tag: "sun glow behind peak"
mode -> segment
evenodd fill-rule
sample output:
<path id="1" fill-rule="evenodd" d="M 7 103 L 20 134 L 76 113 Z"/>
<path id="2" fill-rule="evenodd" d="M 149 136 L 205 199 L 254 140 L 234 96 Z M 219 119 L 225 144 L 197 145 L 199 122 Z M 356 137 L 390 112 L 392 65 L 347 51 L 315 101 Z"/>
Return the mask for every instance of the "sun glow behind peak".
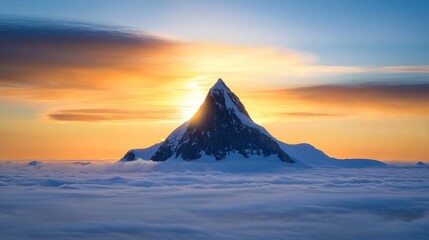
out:
<path id="1" fill-rule="evenodd" d="M 206 88 L 202 85 L 206 85 L 204 79 L 200 78 L 195 78 L 188 81 L 185 85 L 185 90 L 179 105 L 180 105 L 180 110 L 179 110 L 182 121 L 187 121 L 192 118 L 192 117 L 197 111 L 203 102 L 206 94 Z"/>

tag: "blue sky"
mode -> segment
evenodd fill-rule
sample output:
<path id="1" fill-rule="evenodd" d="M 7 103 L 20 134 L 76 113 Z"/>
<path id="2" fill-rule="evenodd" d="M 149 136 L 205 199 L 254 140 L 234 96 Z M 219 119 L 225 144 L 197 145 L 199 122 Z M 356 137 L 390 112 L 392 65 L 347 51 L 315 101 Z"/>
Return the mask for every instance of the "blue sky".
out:
<path id="1" fill-rule="evenodd" d="M 331 65 L 379 66 L 386 65 L 429 65 L 429 31 L 427 27 L 429 22 L 429 1 L 253 1 L 96 1 L 27 1 L 1 0 L 0 14 L 74 20 L 86 22 L 107 23 L 135 28 L 139 30 L 175 37 L 184 40 L 270 46 L 287 48 L 311 53 L 316 55 L 320 64 Z"/>

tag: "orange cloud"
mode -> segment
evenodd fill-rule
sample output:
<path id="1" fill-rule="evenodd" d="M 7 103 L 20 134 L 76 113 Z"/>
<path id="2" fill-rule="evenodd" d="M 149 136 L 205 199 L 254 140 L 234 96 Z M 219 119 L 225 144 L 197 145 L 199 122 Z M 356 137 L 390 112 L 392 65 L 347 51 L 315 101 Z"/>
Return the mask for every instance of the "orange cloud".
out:
<path id="1" fill-rule="evenodd" d="M 162 110 L 157 110 L 135 111 L 119 109 L 70 109 L 68 110 L 61 110 L 51 113 L 47 115 L 51 120 L 62 121 L 72 121 L 89 122 L 112 121 L 135 120 L 151 121 L 161 119 L 169 120 L 173 119 L 176 120 L 180 118 L 179 114 L 174 111 L 170 109 Z"/>
<path id="2" fill-rule="evenodd" d="M 396 73 L 429 73 L 429 66 L 425 66 L 423 65 L 421 66 L 386 66 L 381 68 L 380 70 L 385 72 Z"/>
<path id="3" fill-rule="evenodd" d="M 429 82 L 413 83 L 405 83 L 405 82 L 393 84 L 377 82 L 379 83 L 367 83 L 343 85 L 339 84 L 309 86 L 305 87 L 267 90 L 252 92 L 249 96 L 267 104 L 279 107 L 283 106 L 287 108 L 291 106 L 294 109 L 300 108 L 309 110 L 305 112 L 280 113 L 280 116 L 288 115 L 294 117 L 325 117 L 323 116 L 339 117 L 347 115 L 353 116 L 369 114 L 383 115 L 388 113 L 396 115 L 429 116 Z"/>
<path id="4" fill-rule="evenodd" d="M 347 115 L 341 114 L 332 113 L 314 112 L 280 112 L 275 114 L 287 117 L 307 118 L 318 118 L 333 117 L 337 118 L 338 117 L 344 117 Z"/>

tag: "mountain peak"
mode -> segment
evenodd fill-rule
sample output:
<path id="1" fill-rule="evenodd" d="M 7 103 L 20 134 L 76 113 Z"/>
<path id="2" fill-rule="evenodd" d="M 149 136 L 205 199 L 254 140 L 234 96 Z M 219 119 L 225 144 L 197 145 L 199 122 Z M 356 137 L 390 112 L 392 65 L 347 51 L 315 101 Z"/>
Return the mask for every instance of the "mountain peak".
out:
<path id="1" fill-rule="evenodd" d="M 220 77 L 217 81 L 212 87 L 209 92 L 212 92 L 216 90 L 223 90 L 230 91 L 230 90 L 225 83 Z"/>
<path id="2" fill-rule="evenodd" d="M 240 118 L 245 122 L 253 126 L 253 122 L 250 116 L 238 97 L 234 94 L 221 78 L 219 78 L 209 91 L 205 101 L 201 107 L 195 115 L 197 115 L 200 111 L 210 100 L 214 100 L 218 106 L 225 106 L 225 109 L 230 109 L 234 111 L 236 115 L 241 116 Z"/>

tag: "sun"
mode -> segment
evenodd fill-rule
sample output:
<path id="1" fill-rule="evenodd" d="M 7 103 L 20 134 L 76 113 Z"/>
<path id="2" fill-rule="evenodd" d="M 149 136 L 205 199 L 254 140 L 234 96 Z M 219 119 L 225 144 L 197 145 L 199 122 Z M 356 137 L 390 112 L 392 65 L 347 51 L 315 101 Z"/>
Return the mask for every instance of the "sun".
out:
<path id="1" fill-rule="evenodd" d="M 182 102 L 180 112 L 181 118 L 183 121 L 187 121 L 192 118 L 192 117 L 197 111 L 203 102 L 204 98 L 204 94 L 200 93 L 189 93 Z"/>
<path id="2" fill-rule="evenodd" d="M 180 102 L 180 108 L 179 113 L 180 111 L 181 118 L 183 121 L 187 121 L 192 118 L 192 117 L 197 111 L 203 102 L 205 97 L 206 92 L 205 92 L 204 88 L 200 86 L 200 84 L 191 81 L 187 83 L 187 91 Z"/>
<path id="3" fill-rule="evenodd" d="M 191 107 L 185 107 L 187 108 L 183 108 L 180 112 L 181 116 L 181 120 L 183 121 L 187 121 L 192 118 L 192 117 L 198 109 L 199 108 Z"/>

